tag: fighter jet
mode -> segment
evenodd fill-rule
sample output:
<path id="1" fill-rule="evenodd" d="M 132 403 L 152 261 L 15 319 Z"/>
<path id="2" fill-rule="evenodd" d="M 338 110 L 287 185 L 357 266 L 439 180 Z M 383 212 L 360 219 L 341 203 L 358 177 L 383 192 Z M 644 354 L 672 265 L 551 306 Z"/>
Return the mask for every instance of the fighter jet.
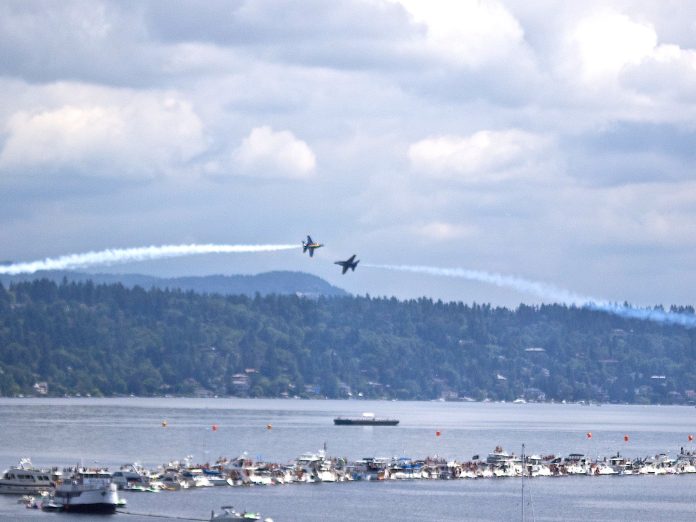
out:
<path id="1" fill-rule="evenodd" d="M 303 241 L 302 243 L 303 249 L 303 253 L 307 252 L 308 249 L 310 257 L 313 257 L 314 250 L 316 249 L 324 246 L 323 244 L 316 242 L 315 243 L 309 235 L 307 237 L 307 241 Z"/>
<path id="2" fill-rule="evenodd" d="M 342 267 L 342 274 L 346 273 L 348 269 L 351 269 L 353 272 L 357 266 L 359 262 L 359 260 L 354 261 L 354 260 L 356 256 L 355 254 L 348 259 L 349 260 L 343 261 L 338 261 L 334 263 Z"/>

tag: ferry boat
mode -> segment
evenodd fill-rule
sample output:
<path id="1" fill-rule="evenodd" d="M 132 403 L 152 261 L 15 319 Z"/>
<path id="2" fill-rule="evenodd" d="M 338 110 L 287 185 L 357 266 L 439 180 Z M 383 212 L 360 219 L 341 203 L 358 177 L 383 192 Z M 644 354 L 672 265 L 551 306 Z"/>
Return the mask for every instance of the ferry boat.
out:
<path id="1" fill-rule="evenodd" d="M 78 468 L 71 477 L 56 487 L 51 502 L 58 510 L 68 512 L 100 513 L 113 514 L 120 503 L 116 484 L 112 483 L 112 474 L 104 470 L 89 470 L 82 468 Z"/>
<path id="2" fill-rule="evenodd" d="M 363 413 L 362 417 L 350 418 L 337 417 L 333 421 L 335 425 L 350 425 L 373 426 L 395 426 L 399 424 L 399 420 L 395 419 L 384 419 L 376 418 L 373 413 Z"/>
<path id="3" fill-rule="evenodd" d="M 22 458 L 17 466 L 13 466 L 4 472 L 0 478 L 0 493 L 5 494 L 32 495 L 38 495 L 44 492 L 52 491 L 56 482 L 62 476 L 61 472 L 56 469 L 44 469 L 34 468 L 31 462 L 28 458 Z"/>

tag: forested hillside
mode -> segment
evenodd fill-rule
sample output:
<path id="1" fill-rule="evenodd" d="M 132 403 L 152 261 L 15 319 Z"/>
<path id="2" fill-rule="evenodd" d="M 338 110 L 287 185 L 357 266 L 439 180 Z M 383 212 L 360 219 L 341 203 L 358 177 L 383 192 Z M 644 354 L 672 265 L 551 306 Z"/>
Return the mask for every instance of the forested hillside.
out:
<path id="1" fill-rule="evenodd" d="M 556 305 L 536 307 L 524 306 L 512 310 L 485 305 L 362 297 L 303 298 L 295 296 L 222 296 L 124 286 L 40 280 L 0 287 L 0 395 L 119 395 L 198 395 L 372 397 L 407 399 L 462 398 L 505 400 L 582 400 L 657 403 L 693 402 L 696 395 L 696 330 L 644 321 L 629 320 L 599 312 Z"/>
<path id="2" fill-rule="evenodd" d="M 275 271 L 249 275 L 214 275 L 164 278 L 138 274 L 93 274 L 70 271 L 57 271 L 44 271 L 37 273 L 12 275 L 0 274 L 0 282 L 7 287 L 14 283 L 32 281 L 38 279 L 46 279 L 60 283 L 63 279 L 72 282 L 84 282 L 91 281 L 97 284 L 121 284 L 129 288 L 137 286 L 147 289 L 152 288 L 189 290 L 200 293 L 215 293 L 225 295 L 244 295 L 253 296 L 257 293 L 262 295 L 273 294 L 300 294 L 313 297 L 321 295 L 342 296 L 349 295 L 345 291 L 330 284 L 316 276 L 302 272 L 282 271 Z"/>

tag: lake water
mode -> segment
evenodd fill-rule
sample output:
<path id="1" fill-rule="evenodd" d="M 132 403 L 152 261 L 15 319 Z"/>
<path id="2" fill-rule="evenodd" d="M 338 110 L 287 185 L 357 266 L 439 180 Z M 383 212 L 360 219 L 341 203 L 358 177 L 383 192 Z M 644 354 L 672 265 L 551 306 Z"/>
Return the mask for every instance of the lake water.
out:
<path id="1" fill-rule="evenodd" d="M 633 457 L 669 452 L 675 457 L 681 447 L 692 448 L 687 436 L 696 432 L 696 411 L 693 407 L 657 406 L 463 403 L 214 399 L 164 399 L 124 398 L 120 399 L 0 399 L 0 465 L 3 469 L 18 462 L 19 458 L 28 455 L 36 466 L 64 466 L 73 464 L 118 466 L 135 460 L 151 467 L 192 454 L 195 462 L 215 461 L 218 456 L 236 457 L 246 451 L 252 458 L 285 463 L 305 452 L 315 452 L 326 444 L 328 454 L 353 459 L 369 456 L 407 456 L 418 458 L 437 455 L 450 459 L 467 460 L 477 453 L 483 457 L 497 445 L 518 454 L 524 442 L 528 454 L 567 454 L 573 452 L 605 456 L 617 453 Z M 237 488 L 211 488 L 154 494 L 125 494 L 130 512 L 207 519 L 211 510 L 230 503 L 241 510 L 257 511 L 277 521 L 405 520 L 521 520 L 521 479 L 483 479 L 479 480 L 356 482 L 330 484 Z M 526 520 L 696 520 L 696 476 L 692 475 L 654 476 L 536 478 L 526 481 Z M 16 504 L 16 497 L 1 496 L 0 519 L 45 520 L 88 520 L 79 516 L 31 511 Z M 401 419 L 398 427 L 333 426 L 335 416 L 356 416 L 369 411 L 381 416 Z M 154 518 L 118 514 L 119 519 L 148 521 Z"/>

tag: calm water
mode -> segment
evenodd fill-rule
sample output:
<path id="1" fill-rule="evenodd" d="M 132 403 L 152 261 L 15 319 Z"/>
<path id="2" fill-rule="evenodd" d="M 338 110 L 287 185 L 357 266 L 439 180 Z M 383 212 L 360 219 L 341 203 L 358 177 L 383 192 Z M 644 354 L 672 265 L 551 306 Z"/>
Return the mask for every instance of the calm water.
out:
<path id="1" fill-rule="evenodd" d="M 246 451 L 251 457 L 284 463 L 304 452 L 316 451 L 326 444 L 330 455 L 355 459 L 365 456 L 440 456 L 465 460 L 476 454 L 485 455 L 498 445 L 518 454 L 524 442 L 528 453 L 582 453 L 605 456 L 618 452 L 631 456 L 645 456 L 663 452 L 678 453 L 680 446 L 689 447 L 688 435 L 696 432 L 696 409 L 687 407 L 478 404 L 474 403 L 194 399 L 0 399 L 0 465 L 3 469 L 29 455 L 36 465 L 70 465 L 78 462 L 115 466 L 136 460 L 151 467 L 192 454 L 196 462 L 214 461 L 220 455 L 234 457 Z M 204 519 L 222 504 L 260 512 L 276 521 L 403 520 L 520 520 L 521 511 L 520 479 L 479 480 L 352 483 L 241 488 L 209 488 L 171 493 L 126 495 L 132 512 Z M 541 478 L 526 481 L 526 519 L 531 520 L 696 520 L 696 475 L 651 477 L 591 477 Z M 85 520 L 89 518 L 30 511 L 16 504 L 16 497 L 0 497 L 0 519 Z M 358 415 L 366 411 L 402 420 L 398 427 L 334 427 L 332 417 Z M 157 520 L 147 517 L 115 515 L 124 520 Z"/>

